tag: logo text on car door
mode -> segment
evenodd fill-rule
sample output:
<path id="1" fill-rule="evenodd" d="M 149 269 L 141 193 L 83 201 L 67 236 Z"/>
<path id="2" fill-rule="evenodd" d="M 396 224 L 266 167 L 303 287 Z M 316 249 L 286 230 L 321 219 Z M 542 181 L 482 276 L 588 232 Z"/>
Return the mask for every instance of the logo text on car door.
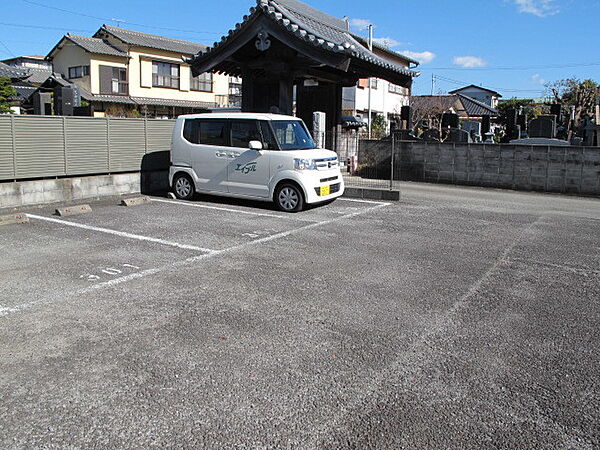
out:
<path id="1" fill-rule="evenodd" d="M 256 172 L 257 168 L 257 163 L 255 162 L 251 162 L 253 163 L 243 164 L 237 164 L 235 171 L 239 171 L 243 174 L 247 174 L 251 172 Z"/>

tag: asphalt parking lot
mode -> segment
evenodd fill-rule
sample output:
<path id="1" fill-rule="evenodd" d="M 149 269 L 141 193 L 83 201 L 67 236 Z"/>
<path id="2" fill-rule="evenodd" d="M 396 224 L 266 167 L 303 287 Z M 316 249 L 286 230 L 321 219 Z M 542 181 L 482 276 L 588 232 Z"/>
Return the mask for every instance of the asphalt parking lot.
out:
<path id="1" fill-rule="evenodd" d="M 344 199 L 294 215 L 282 214 L 263 204 L 212 198 L 183 202 L 157 198 L 142 206 L 127 208 L 110 199 L 92 203 L 93 213 L 59 219 L 50 207 L 29 209 L 29 224 L 0 226 L 0 448 L 60 447 L 361 448 L 600 448 L 600 200 L 594 199 L 406 183 L 399 203 L 364 202 Z"/>

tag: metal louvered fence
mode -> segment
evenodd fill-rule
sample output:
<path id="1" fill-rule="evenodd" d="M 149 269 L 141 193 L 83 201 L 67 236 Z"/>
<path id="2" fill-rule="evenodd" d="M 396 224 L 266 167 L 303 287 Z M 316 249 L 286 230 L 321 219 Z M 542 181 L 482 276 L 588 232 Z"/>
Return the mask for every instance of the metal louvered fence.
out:
<path id="1" fill-rule="evenodd" d="M 174 120 L 129 119 L 46 116 L 32 116 L 0 115 L 0 181 L 6 181 L 41 178 L 47 178 L 140 171 L 145 156 L 153 153 L 169 151 Z"/>

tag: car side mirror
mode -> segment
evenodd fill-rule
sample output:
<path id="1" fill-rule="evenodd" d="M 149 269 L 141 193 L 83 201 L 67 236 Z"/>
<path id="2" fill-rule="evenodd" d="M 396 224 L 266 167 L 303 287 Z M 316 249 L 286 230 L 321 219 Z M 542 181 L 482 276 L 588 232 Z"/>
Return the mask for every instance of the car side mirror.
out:
<path id="1" fill-rule="evenodd" d="M 249 148 L 252 150 L 260 151 L 263 150 L 263 146 L 262 142 L 254 140 L 249 142 Z"/>

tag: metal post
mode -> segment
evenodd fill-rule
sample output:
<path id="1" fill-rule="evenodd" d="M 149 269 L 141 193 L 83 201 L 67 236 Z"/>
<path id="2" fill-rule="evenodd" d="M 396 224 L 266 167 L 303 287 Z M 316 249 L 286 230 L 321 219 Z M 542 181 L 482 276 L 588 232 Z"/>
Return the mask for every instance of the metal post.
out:
<path id="1" fill-rule="evenodd" d="M 144 124 L 145 142 L 145 154 L 148 154 L 148 121 L 145 117 L 144 120 Z"/>
<path id="2" fill-rule="evenodd" d="M 394 190 L 393 189 L 394 173 L 395 148 L 395 134 L 396 133 L 392 132 L 391 155 L 391 165 L 390 186 L 390 191 Z"/>
<path id="3" fill-rule="evenodd" d="M 369 82 L 368 91 L 368 134 L 370 140 L 372 136 L 372 79 L 368 77 L 368 84 Z M 369 27 L 369 42 L 368 40 L 369 51 L 372 52 L 373 50 L 373 27 L 372 23 Z"/>
<path id="4" fill-rule="evenodd" d="M 106 117 L 108 118 L 105 119 L 107 123 L 107 170 L 110 175 L 111 167 L 111 146 L 110 125 L 110 118 Z"/>
<path id="5" fill-rule="evenodd" d="M 69 174 L 68 171 L 68 165 L 67 144 L 67 134 L 66 121 L 66 117 L 64 116 L 62 117 L 63 139 L 63 144 L 64 162 L 64 166 L 65 176 Z"/>
<path id="6" fill-rule="evenodd" d="M 10 116 L 11 130 L 12 149 L 13 159 L 13 173 L 14 179 L 16 182 L 17 176 L 17 169 L 16 146 L 16 137 L 15 120 L 15 116 L 11 114 Z"/>

